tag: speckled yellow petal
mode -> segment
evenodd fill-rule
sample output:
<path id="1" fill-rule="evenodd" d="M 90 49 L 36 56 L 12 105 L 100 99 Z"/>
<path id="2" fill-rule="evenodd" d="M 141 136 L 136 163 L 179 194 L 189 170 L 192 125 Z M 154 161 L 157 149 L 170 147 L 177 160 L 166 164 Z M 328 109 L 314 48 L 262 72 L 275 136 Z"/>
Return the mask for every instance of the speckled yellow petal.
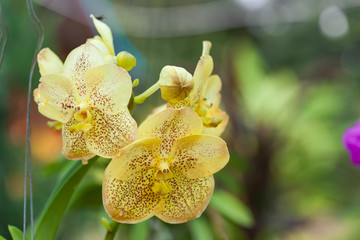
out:
<path id="1" fill-rule="evenodd" d="M 73 81 L 81 97 L 84 97 L 86 91 L 84 77 L 85 72 L 91 68 L 105 63 L 104 58 L 100 51 L 93 45 L 89 43 L 86 43 L 72 50 L 66 59 L 64 65 L 64 70 L 63 74 L 67 76 L 71 80 Z"/>
<path id="2" fill-rule="evenodd" d="M 210 76 L 213 70 L 213 60 L 211 56 L 207 55 L 201 57 L 198 63 L 193 76 L 194 87 L 190 93 L 190 103 L 192 107 L 196 102 L 198 102 L 203 96 L 203 92 L 206 85 L 206 81 Z"/>
<path id="3" fill-rule="evenodd" d="M 220 92 L 222 85 L 222 83 L 220 77 L 217 75 L 211 75 L 207 80 L 206 86 L 204 92 L 204 96 L 210 104 L 211 103 L 213 106 L 218 107 L 219 105 L 221 100 L 221 96 Z"/>
<path id="4" fill-rule="evenodd" d="M 202 121 L 200 117 L 192 110 L 188 108 L 183 108 L 179 109 L 166 109 L 150 116 L 141 124 L 138 130 L 138 139 L 150 137 L 160 138 L 163 139 L 161 150 L 161 157 L 166 158 L 169 152 L 174 141 L 182 137 L 195 134 L 199 134 L 202 129 Z"/>
<path id="5" fill-rule="evenodd" d="M 216 136 L 220 136 L 222 134 L 226 127 L 229 119 L 229 117 L 226 112 L 225 112 L 221 110 L 216 107 L 212 107 L 208 112 L 208 116 L 211 117 L 217 117 L 221 119 L 221 123 L 216 127 L 203 127 L 202 132 L 204 134 Z"/>
<path id="6" fill-rule="evenodd" d="M 37 58 L 40 74 L 43 76 L 47 74 L 58 74 L 62 73 L 63 69 L 63 63 L 60 59 L 53 51 L 48 48 L 44 48 L 38 53 Z"/>
<path id="7" fill-rule="evenodd" d="M 92 124 L 92 128 L 85 133 L 86 143 L 91 152 L 102 157 L 108 158 L 117 155 L 122 147 L 123 147 L 135 140 L 136 136 L 136 130 L 137 125 L 135 121 L 131 116 L 126 106 L 118 114 L 114 115 L 107 115 L 96 109 L 91 109 Z"/>
<path id="8" fill-rule="evenodd" d="M 165 206 L 163 210 L 159 213 L 155 215 L 162 220 L 169 223 L 183 223 L 191 220 L 196 218 L 200 216 L 206 208 L 211 198 L 214 188 L 214 180 L 212 175 L 204 178 L 190 179 L 184 176 L 179 170 L 175 169 L 171 169 L 172 173 L 174 174 L 174 178 L 168 179 L 168 182 L 172 189 L 172 192 L 166 195 L 165 202 Z"/>
<path id="9" fill-rule="evenodd" d="M 105 64 L 90 69 L 86 72 L 84 76 L 86 87 L 86 98 L 91 106 L 96 108 L 107 114 L 116 114 L 127 106 L 132 93 L 132 85 L 131 78 L 127 71 L 119 67 L 114 64 Z"/>
<path id="10" fill-rule="evenodd" d="M 84 135 L 84 132 L 80 131 L 78 131 L 71 133 L 68 129 L 75 124 L 76 124 L 80 123 L 74 119 L 76 118 L 72 118 L 71 120 L 63 125 L 62 131 L 63 145 L 63 149 L 62 151 L 64 155 L 67 159 L 74 160 L 86 160 L 91 158 L 95 156 L 95 154 L 91 153 L 87 147 Z"/>
<path id="11" fill-rule="evenodd" d="M 218 137 L 205 135 L 192 135 L 190 136 L 184 137 L 174 142 L 169 158 L 173 166 L 181 170 L 185 176 L 192 179 L 194 178 L 205 177 L 213 174 L 217 172 L 225 166 L 229 160 L 229 154 L 227 146 L 224 140 Z"/>
<path id="12" fill-rule="evenodd" d="M 39 85 L 38 89 L 35 89 L 34 94 L 34 99 L 38 104 L 38 108 L 40 113 L 49 118 L 55 120 L 59 121 L 63 123 L 69 121 L 73 114 L 76 103 L 76 97 L 77 93 L 75 88 L 72 82 L 66 77 L 62 75 L 58 74 L 49 74 L 41 77 L 41 82 Z"/>
<path id="13" fill-rule="evenodd" d="M 111 30 L 108 25 L 99 20 L 95 17 L 92 15 L 89 16 L 93 19 L 93 21 L 94 25 L 98 32 L 101 36 L 108 48 L 111 54 L 114 55 L 114 51 L 113 38 Z"/>
<path id="14" fill-rule="evenodd" d="M 153 216 L 164 208 L 164 201 L 163 196 L 156 194 L 151 188 L 155 182 L 154 176 L 156 170 L 153 168 L 149 169 L 145 169 L 139 173 L 133 176 L 132 180 L 126 181 L 119 180 L 116 175 L 112 175 L 111 168 L 109 165 L 105 172 L 102 190 L 103 192 L 103 202 L 105 210 L 112 219 L 118 222 L 125 223 L 137 223 L 145 220 Z"/>
<path id="15" fill-rule="evenodd" d="M 123 181 L 127 181 L 131 179 L 136 174 L 146 168 L 154 167 L 155 164 L 160 157 L 160 147 L 162 140 L 158 138 L 147 138 L 138 140 L 121 149 L 119 156 L 113 158 L 113 159 L 108 166 L 108 170 L 109 174 Z"/>

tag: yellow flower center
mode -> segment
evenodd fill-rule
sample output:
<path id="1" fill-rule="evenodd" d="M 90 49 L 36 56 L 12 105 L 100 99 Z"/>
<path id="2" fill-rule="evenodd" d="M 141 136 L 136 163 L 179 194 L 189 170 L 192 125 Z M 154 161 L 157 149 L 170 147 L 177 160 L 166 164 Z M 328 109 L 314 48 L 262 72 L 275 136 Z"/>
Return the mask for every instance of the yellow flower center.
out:
<path id="1" fill-rule="evenodd" d="M 158 166 L 158 168 L 163 175 L 164 173 L 164 175 L 170 172 L 168 163 L 165 161 L 161 161 Z"/>
<path id="2" fill-rule="evenodd" d="M 70 132 L 73 133 L 79 131 L 87 132 L 88 131 L 92 128 L 92 116 L 90 111 L 90 107 L 88 103 L 86 102 L 80 102 L 78 106 L 76 107 L 75 108 L 76 111 L 74 115 L 75 121 L 76 119 L 79 123 L 72 125 L 69 129 Z"/>
<path id="3" fill-rule="evenodd" d="M 214 107 L 213 106 L 213 103 L 209 102 L 206 98 L 202 98 L 194 107 L 194 111 L 202 118 L 203 124 L 206 127 L 217 127 L 222 121 L 221 119 L 215 116 L 209 116 L 208 111 L 209 113 L 210 108 Z"/>
<path id="4" fill-rule="evenodd" d="M 194 111 L 198 113 L 199 116 L 206 116 L 208 112 L 208 111 L 213 105 L 213 104 L 209 102 L 206 98 L 204 98 L 200 100 L 199 101 L 194 107 Z"/>
<path id="5" fill-rule="evenodd" d="M 173 176 L 172 172 L 170 171 L 168 163 L 166 161 L 162 161 L 158 164 L 157 168 L 158 170 L 156 173 L 155 177 L 156 181 L 152 187 L 152 189 L 156 194 L 163 195 L 167 194 L 173 190 L 166 180 L 172 178 Z"/>
<path id="6" fill-rule="evenodd" d="M 171 187 L 167 182 L 163 181 L 158 181 L 160 182 L 155 182 L 153 186 L 152 185 L 152 189 L 154 192 L 155 193 L 159 195 L 163 195 L 167 194 L 172 191 L 172 188 Z"/>

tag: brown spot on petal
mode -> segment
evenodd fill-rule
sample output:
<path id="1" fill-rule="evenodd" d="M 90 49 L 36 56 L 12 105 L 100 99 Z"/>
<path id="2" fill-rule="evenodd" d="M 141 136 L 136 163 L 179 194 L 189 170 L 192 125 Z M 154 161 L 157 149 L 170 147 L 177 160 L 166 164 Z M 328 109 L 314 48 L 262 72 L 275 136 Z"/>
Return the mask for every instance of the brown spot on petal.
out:
<path id="1" fill-rule="evenodd" d="M 162 196 L 155 193 L 152 189 L 152 187 L 155 183 L 154 174 L 155 174 L 154 169 L 145 169 L 138 174 L 134 175 L 132 179 L 128 181 L 122 181 L 111 174 L 111 169 L 108 168 L 105 173 L 103 185 L 103 202 L 105 209 L 111 218 L 118 222 L 127 223 L 135 223 L 146 220 L 158 212 L 161 211 L 164 206 L 164 201 Z"/>
<path id="2" fill-rule="evenodd" d="M 77 89 L 80 96 L 84 97 L 86 93 L 85 81 L 84 80 L 84 75 L 89 69 L 104 63 L 103 57 L 99 50 L 93 45 L 88 43 L 82 45 L 70 52 L 70 53 L 66 59 L 64 65 L 64 75 L 68 76 L 74 83 Z"/>
<path id="3" fill-rule="evenodd" d="M 100 156 L 105 157 L 111 157 L 117 155 L 122 147 L 123 147 L 135 140 L 136 136 L 136 122 L 131 116 L 126 106 L 124 109 L 115 115 L 107 115 L 96 109 L 91 109 L 92 119 L 92 123 L 93 127 L 85 134 L 86 142 L 89 149 L 94 153 Z"/>
<path id="4" fill-rule="evenodd" d="M 167 194 L 165 200 L 165 207 L 160 213 L 156 214 L 157 217 L 166 222 L 171 223 L 183 223 L 193 219 L 199 217 L 206 208 L 211 198 L 213 192 L 214 186 L 214 180 L 212 175 L 208 177 L 204 178 L 190 179 L 186 177 L 176 168 L 172 168 L 171 170 L 174 175 L 174 177 L 167 180 L 167 182 L 172 189 L 171 193 Z"/>
<path id="5" fill-rule="evenodd" d="M 154 137 L 163 139 L 161 150 L 161 158 L 166 159 L 169 153 L 171 148 L 174 141 L 182 137 L 194 134 L 200 134 L 202 127 L 202 121 L 195 112 L 188 108 L 183 108 L 181 109 L 166 109 L 151 116 L 144 121 L 140 126 L 138 130 L 138 138 Z"/>
<path id="6" fill-rule="evenodd" d="M 91 158 L 96 155 L 92 153 L 91 153 L 87 147 L 85 141 L 84 132 L 80 131 L 77 131 L 72 133 L 69 129 L 74 125 L 79 123 L 80 122 L 76 121 L 74 117 L 70 120 L 70 121 L 64 124 L 62 129 L 63 145 L 63 153 L 66 158 L 72 160 L 80 160 L 78 159 L 86 160 Z"/>

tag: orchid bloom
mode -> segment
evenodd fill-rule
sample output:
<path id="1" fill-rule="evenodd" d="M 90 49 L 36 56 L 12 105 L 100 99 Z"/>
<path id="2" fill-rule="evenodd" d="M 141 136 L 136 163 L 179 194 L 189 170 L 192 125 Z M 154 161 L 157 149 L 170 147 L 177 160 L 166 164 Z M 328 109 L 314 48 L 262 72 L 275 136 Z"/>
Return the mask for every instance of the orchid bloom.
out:
<path id="1" fill-rule="evenodd" d="M 86 43 L 70 52 L 64 64 L 50 49 L 43 49 L 38 56 L 38 61 L 41 75 L 39 87 L 34 90 L 34 98 L 38 105 L 39 112 L 49 118 L 62 123 L 63 153 L 66 158 L 73 160 L 81 159 L 85 164 L 87 159 L 97 155 L 104 157 L 111 157 L 117 154 L 120 148 L 135 140 L 137 124 L 130 114 L 127 107 L 132 91 L 132 85 L 131 78 L 128 72 L 112 63 L 106 64 L 102 54 L 93 44 Z"/>
<path id="2" fill-rule="evenodd" d="M 225 142 L 219 137 L 201 134 L 203 126 L 201 118 L 192 110 L 188 108 L 166 109 L 147 118 L 138 129 L 138 139 L 121 150 L 119 155 L 112 159 L 105 172 L 103 184 L 103 204 L 110 217 L 119 222 L 126 223 L 135 223 L 143 221 L 155 215 L 162 220 L 169 223 L 183 223 L 200 216 L 207 206 L 211 198 L 214 187 L 214 180 L 213 175 L 225 166 L 229 159 L 229 153 Z"/>
<path id="3" fill-rule="evenodd" d="M 185 69 L 173 66 L 165 66 L 162 70 L 160 74 L 159 84 L 161 89 L 162 96 L 168 103 L 167 107 L 170 108 L 191 107 L 202 118 L 204 127 L 202 133 L 216 136 L 220 136 L 226 127 L 228 120 L 228 115 L 223 111 L 219 109 L 221 98 L 220 92 L 222 85 L 220 77 L 217 75 L 211 75 L 213 70 L 213 59 L 209 54 L 211 46 L 210 41 L 203 41 L 203 54 L 200 59 L 191 80 L 191 74 L 186 71 Z M 174 83 L 171 85 L 170 77 Z"/>
<path id="4" fill-rule="evenodd" d="M 110 63 L 114 63 L 128 71 L 129 71 L 136 65 L 136 61 L 135 57 L 131 54 L 125 51 L 120 52 L 118 55 L 115 55 L 115 50 L 114 48 L 112 32 L 108 25 L 98 19 L 92 15 L 89 16 L 93 19 L 93 23 L 100 36 L 96 36 L 87 40 L 87 42 L 92 44 L 98 48 L 103 55 L 105 62 Z"/>
<path id="5" fill-rule="evenodd" d="M 342 138 L 343 144 L 349 153 L 351 161 L 354 165 L 356 165 L 360 166 L 360 120 L 359 122 L 355 124 L 355 125 L 348 128 L 344 133 Z"/>

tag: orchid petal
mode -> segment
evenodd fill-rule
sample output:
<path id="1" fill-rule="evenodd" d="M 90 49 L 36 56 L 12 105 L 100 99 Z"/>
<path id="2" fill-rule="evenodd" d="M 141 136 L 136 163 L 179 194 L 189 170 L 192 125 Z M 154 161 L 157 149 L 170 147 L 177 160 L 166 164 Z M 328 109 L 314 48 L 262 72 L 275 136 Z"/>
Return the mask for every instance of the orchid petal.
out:
<path id="1" fill-rule="evenodd" d="M 73 81 L 81 97 L 84 97 L 86 92 L 86 88 L 85 84 L 84 77 L 85 72 L 92 68 L 105 63 L 104 58 L 100 51 L 93 44 L 87 43 L 82 45 L 71 51 L 65 61 L 64 66 L 64 70 L 63 74 L 67 76 L 71 80 Z"/>
<path id="2" fill-rule="evenodd" d="M 109 50 L 112 55 L 114 55 L 114 51 L 113 38 L 111 30 L 108 25 L 99 20 L 95 17 L 92 15 L 89 16 L 93 19 L 93 21 L 94 25 L 98 32 L 101 36 Z"/>
<path id="3" fill-rule="evenodd" d="M 221 95 L 220 92 L 222 85 L 220 77 L 217 75 L 212 75 L 207 79 L 206 88 L 205 86 L 204 96 L 208 102 L 210 102 L 213 106 L 218 107 L 220 103 L 221 99 Z"/>
<path id="4" fill-rule="evenodd" d="M 171 170 L 175 178 L 167 180 L 172 189 L 171 194 L 166 195 L 165 202 L 165 206 L 162 211 L 155 215 L 162 220 L 169 223 L 183 223 L 196 218 L 200 216 L 206 208 L 211 198 L 214 188 L 214 179 L 212 175 L 204 178 L 190 179 L 184 176 L 177 168 Z"/>
<path id="5" fill-rule="evenodd" d="M 60 59 L 53 51 L 48 48 L 44 48 L 38 53 L 37 58 L 39 69 L 41 76 L 43 76 L 49 74 L 58 74 L 62 73 L 63 69 L 63 63 Z"/>
<path id="6" fill-rule="evenodd" d="M 95 36 L 95 37 L 87 39 L 86 42 L 91 44 L 98 48 L 100 52 L 104 55 L 106 55 L 111 54 L 109 50 L 103 40 L 100 36 Z"/>
<path id="7" fill-rule="evenodd" d="M 160 157 L 160 147 L 162 140 L 158 138 L 146 138 L 144 139 L 138 140 L 121 149 L 119 156 L 113 158 L 109 165 L 107 170 L 110 175 L 114 176 L 118 179 L 124 181 L 130 180 L 133 176 L 141 171 L 145 168 L 155 167 L 154 166 Z"/>
<path id="8" fill-rule="evenodd" d="M 126 223 L 137 223 L 145 220 L 151 217 L 155 214 L 161 211 L 164 207 L 164 201 L 163 196 L 154 193 L 150 186 L 153 186 L 155 182 L 154 176 L 156 172 L 155 168 L 148 169 L 148 168 L 136 174 L 128 181 L 120 180 L 117 175 L 113 175 L 112 169 L 109 165 L 105 172 L 103 184 L 103 201 L 104 207 L 109 216 L 117 222 Z"/>
<path id="9" fill-rule="evenodd" d="M 141 124 L 138 130 L 138 139 L 149 137 L 154 137 L 163 139 L 161 150 L 161 157 L 166 158 L 169 152 L 174 141 L 182 137 L 195 134 L 199 134 L 202 129 L 202 120 L 195 112 L 188 108 L 182 108 L 180 109 L 166 109 L 150 116 Z"/>
<path id="10" fill-rule="evenodd" d="M 75 87 L 71 81 L 66 77 L 62 75 L 56 74 L 49 74 L 41 77 L 40 83 L 38 89 L 35 89 L 34 94 L 34 98 L 38 105 L 39 112 L 45 116 L 51 119 L 59 121 L 64 123 L 70 120 L 75 110 L 76 100 L 77 93 Z"/>
<path id="11" fill-rule="evenodd" d="M 116 115 L 107 115 L 96 109 L 91 110 L 92 124 L 92 128 L 85 133 L 86 142 L 88 147 L 90 151 L 102 157 L 112 157 L 118 154 L 121 148 L 125 146 L 136 139 L 136 128 L 137 126 L 135 120 L 131 116 L 126 106 Z"/>
<path id="12" fill-rule="evenodd" d="M 116 114 L 126 106 L 127 106 L 132 93 L 132 85 L 131 78 L 127 71 L 119 67 L 114 64 L 106 64 L 104 65 L 98 66 L 90 69 L 85 73 L 84 78 L 86 86 L 86 98 L 91 106 L 94 107 L 107 114 Z"/>
<path id="13" fill-rule="evenodd" d="M 63 149 L 62 151 L 64 155 L 67 159 L 74 160 L 86 160 L 91 158 L 95 156 L 95 154 L 91 153 L 87 147 L 84 134 L 82 131 L 70 132 L 69 128 L 79 122 L 74 119 L 76 118 L 72 118 L 70 121 L 64 124 L 62 129 L 63 145 Z"/>
<path id="14" fill-rule="evenodd" d="M 198 63 L 193 76 L 194 87 L 190 93 L 190 105 L 192 106 L 198 102 L 202 97 L 203 99 L 203 92 L 206 85 L 206 81 L 210 76 L 213 70 L 213 60 L 211 56 L 207 55 L 201 57 Z"/>
<path id="15" fill-rule="evenodd" d="M 172 165 L 173 166 L 181 170 L 183 174 L 187 177 L 192 179 L 202 177 L 206 177 L 213 174 L 217 172 L 225 166 L 229 160 L 229 154 L 227 146 L 225 142 L 221 138 L 213 136 L 203 135 L 192 135 L 190 136 L 184 137 L 174 142 L 171 153 L 169 155 Z"/>

